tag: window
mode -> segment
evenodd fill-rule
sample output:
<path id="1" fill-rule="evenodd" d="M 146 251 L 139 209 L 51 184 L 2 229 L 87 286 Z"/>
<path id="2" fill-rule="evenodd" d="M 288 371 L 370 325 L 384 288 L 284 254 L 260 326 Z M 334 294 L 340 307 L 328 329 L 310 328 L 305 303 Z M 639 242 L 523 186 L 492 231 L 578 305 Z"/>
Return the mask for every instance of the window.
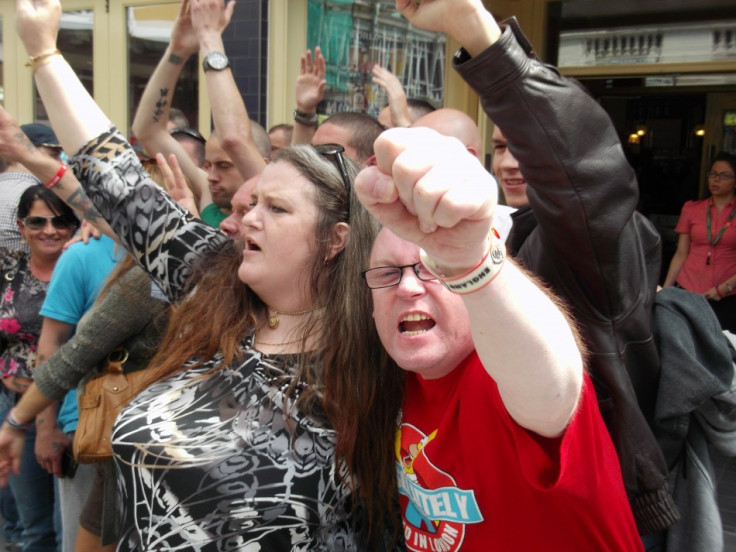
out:
<path id="1" fill-rule="evenodd" d="M 178 4 L 162 4 L 127 8 L 127 16 L 129 95 L 128 99 L 130 112 L 129 125 L 132 120 L 148 80 L 164 53 L 169 43 L 172 28 L 180 7 Z M 185 64 L 173 95 L 172 106 L 182 110 L 189 120 L 190 127 L 198 128 L 198 74 L 197 55 L 193 55 Z"/>

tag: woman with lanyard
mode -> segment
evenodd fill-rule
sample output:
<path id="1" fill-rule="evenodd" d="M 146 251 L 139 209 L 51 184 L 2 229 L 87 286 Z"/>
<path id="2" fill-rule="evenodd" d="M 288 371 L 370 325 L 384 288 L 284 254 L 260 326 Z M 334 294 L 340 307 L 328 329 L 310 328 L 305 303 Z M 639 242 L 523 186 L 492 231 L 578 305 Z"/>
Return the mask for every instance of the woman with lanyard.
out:
<path id="1" fill-rule="evenodd" d="M 736 202 L 734 190 L 736 182 L 736 156 L 724 152 L 717 155 L 712 162 L 708 175 L 708 183 L 711 196 L 703 200 L 686 202 L 675 230 L 679 235 L 677 250 L 672 260 L 663 287 L 675 285 L 705 296 L 716 314 L 723 328 L 736 333 L 736 298 L 734 294 L 736 287 L 736 228 L 733 224 L 736 213 Z"/>

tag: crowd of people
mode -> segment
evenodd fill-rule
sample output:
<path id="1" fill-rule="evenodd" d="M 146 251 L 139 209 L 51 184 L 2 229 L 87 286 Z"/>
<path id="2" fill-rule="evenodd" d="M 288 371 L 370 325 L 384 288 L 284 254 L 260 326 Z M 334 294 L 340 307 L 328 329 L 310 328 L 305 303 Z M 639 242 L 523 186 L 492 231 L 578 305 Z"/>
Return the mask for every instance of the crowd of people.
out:
<path id="1" fill-rule="evenodd" d="M 674 552 L 688 549 L 687 540 L 668 538 L 669 528 L 692 524 L 680 507 L 656 422 L 661 363 L 652 319 L 660 267 L 660 236 L 637 210 L 638 185 L 610 118 L 580 86 L 538 60 L 515 21 L 499 23 L 480 0 L 396 0 L 397 9 L 415 27 L 445 33 L 462 45 L 453 66 L 475 91 L 493 124 L 493 176 L 481 165 L 482 138 L 474 120 L 463 112 L 407 98 L 397 76 L 377 65 L 372 74 L 390 102 L 376 119 L 359 112 L 336 112 L 321 122 L 316 112 L 324 94 L 326 67 L 320 48 L 304 53 L 296 85 L 294 123 L 265 128 L 249 118 L 221 40 L 236 3 L 219 0 L 183 0 L 166 50 L 148 82 L 132 124 L 133 143 L 109 121 L 57 48 L 60 0 L 18 0 L 17 29 L 53 130 L 38 124 L 20 126 L 0 107 L 0 155 L 10 166 L 0 177 L 4 214 L 0 254 L 3 387 L 0 396 L 0 478 L 13 492 L 0 495 L 0 513 L 24 551 L 167 550 L 592 550 Z M 710 199 L 685 206 L 679 226 L 680 244 L 665 281 L 710 299 L 724 329 L 733 329 L 734 246 L 734 159 L 723 153 L 709 167 Z M 79 465 L 70 451 L 77 420 L 78 388 L 122 353 L 125 373 L 143 370 L 146 386 L 119 413 L 111 430 L 112 460 Z M 214 128 L 206 140 L 172 104 L 183 64 L 196 53 L 202 57 Z M 726 370 L 734 371 L 726 338 L 718 333 L 711 347 L 721 347 Z M 84 220 L 82 241 L 62 249 Z M 10 243 L 14 227 L 23 239 Z"/>

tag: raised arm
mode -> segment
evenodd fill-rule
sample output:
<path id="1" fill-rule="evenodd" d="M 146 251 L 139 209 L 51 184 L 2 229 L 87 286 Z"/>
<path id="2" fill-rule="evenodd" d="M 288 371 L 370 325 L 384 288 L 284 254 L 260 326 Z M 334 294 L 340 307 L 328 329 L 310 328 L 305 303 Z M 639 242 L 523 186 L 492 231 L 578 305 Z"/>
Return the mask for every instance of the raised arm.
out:
<path id="1" fill-rule="evenodd" d="M 191 159 L 179 142 L 170 135 L 167 126 L 171 104 L 177 81 L 186 62 L 199 48 L 199 43 L 193 29 L 189 4 L 189 0 L 183 0 L 172 33 L 170 42 L 159 63 L 148 81 L 136 111 L 132 126 L 133 133 L 151 156 L 161 153 L 167 156 L 174 153 L 198 201 L 199 210 L 212 203 L 206 172 L 198 167 Z"/>
<path id="2" fill-rule="evenodd" d="M 71 170 L 64 169 L 58 160 L 54 159 L 40 151 L 32 144 L 21 130 L 14 119 L 0 106 L 0 156 L 8 160 L 20 163 L 33 173 L 41 182 L 49 183 L 61 176 L 53 188 L 59 197 L 72 207 L 79 218 L 92 222 L 98 230 L 115 240 L 117 239 L 116 235 L 94 206 Z"/>
<path id="3" fill-rule="evenodd" d="M 205 77 L 210 99 L 210 104 L 215 127 L 223 148 L 229 155 L 244 180 L 261 173 L 266 164 L 252 137 L 249 117 L 245 104 L 234 80 L 232 71 L 229 65 L 223 69 L 205 68 Z M 235 6 L 235 0 L 229 0 L 225 6 L 222 0 L 191 0 L 191 15 L 193 28 L 199 41 L 201 57 L 206 61 L 211 53 L 225 53 L 222 33 L 229 23 Z"/>
<path id="4" fill-rule="evenodd" d="M 654 284 L 659 272 L 657 250 L 661 241 L 652 225 L 635 211 L 639 198 L 636 177 L 625 156 L 618 134 L 606 112 L 580 85 L 534 57 L 530 46 L 514 22 L 509 22 L 502 31 L 480 0 L 443 0 L 423 1 L 418 7 L 412 0 L 398 0 L 404 14 L 417 26 L 443 31 L 457 40 L 467 52 L 455 57 L 455 68 L 479 95 L 485 112 L 502 131 L 528 185 L 527 195 L 540 229 L 536 234 L 539 244 L 522 248 L 517 255 L 541 277 L 563 283 L 565 295 L 587 298 L 575 303 L 575 308 L 593 311 L 590 316 L 621 320 L 629 318 L 640 302 L 651 303 Z"/>
<path id="5" fill-rule="evenodd" d="M 109 120 L 95 103 L 63 56 L 55 51 L 61 8 L 58 0 L 18 0 L 18 32 L 30 57 L 49 53 L 35 68 L 36 84 L 53 126 L 65 150 L 77 153 L 71 161 L 77 176 L 97 209 L 114 230 L 120 241 L 169 298 L 175 300 L 187 291 L 192 268 L 200 259 L 226 242 L 225 237 L 194 218 L 160 189 L 143 169 L 129 143 L 111 124 Z"/>
<path id="6" fill-rule="evenodd" d="M 488 274 L 490 283 L 462 296 L 470 321 L 474 344 L 485 369 L 495 381 L 508 412 L 523 427 L 546 436 L 556 436 L 563 431 L 575 410 L 582 386 L 582 359 L 573 330 L 556 303 L 509 259 L 501 266 L 499 249 L 489 256 L 489 232 L 497 197 L 496 184 L 477 159 L 470 155 L 458 140 L 442 136 L 428 128 L 392 129 L 381 135 L 375 144 L 378 166 L 365 169 L 356 180 L 355 189 L 361 202 L 385 226 L 404 239 L 414 243 L 425 251 L 424 264 L 449 278 L 467 274 L 479 267 L 479 260 L 489 258 L 494 265 Z"/>
<path id="7" fill-rule="evenodd" d="M 317 127 L 317 108 L 324 95 L 326 69 L 325 60 L 322 55 L 320 47 L 316 45 L 313 57 L 311 50 L 307 50 L 300 58 L 300 73 L 297 79 L 295 88 L 296 104 L 295 123 L 292 138 L 292 144 L 310 144 Z"/>
<path id="8" fill-rule="evenodd" d="M 391 120 L 393 127 L 409 127 L 412 122 L 410 114 L 405 91 L 398 77 L 387 69 L 375 63 L 372 69 L 373 82 L 383 88 L 387 96 Z"/>

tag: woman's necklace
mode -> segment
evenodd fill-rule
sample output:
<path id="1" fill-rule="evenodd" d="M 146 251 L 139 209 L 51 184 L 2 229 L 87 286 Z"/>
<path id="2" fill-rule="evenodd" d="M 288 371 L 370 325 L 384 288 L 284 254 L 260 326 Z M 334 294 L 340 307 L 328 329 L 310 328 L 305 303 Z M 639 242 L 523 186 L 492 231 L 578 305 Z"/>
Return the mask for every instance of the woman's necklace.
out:
<path id="1" fill-rule="evenodd" d="M 714 239 L 712 238 L 711 219 L 711 211 L 714 204 L 713 198 L 711 197 L 708 204 L 706 221 L 707 225 L 707 237 L 709 245 L 706 261 L 706 265 L 710 265 L 712 251 L 713 247 L 718 243 L 725 231 L 731 224 L 732 221 L 736 215 L 736 205 L 732 210 L 726 222 Z"/>
<path id="2" fill-rule="evenodd" d="M 298 316 L 312 312 L 323 307 L 319 306 L 314 306 L 310 308 L 302 311 L 294 312 L 283 312 L 273 309 L 275 313 L 269 316 L 268 325 L 269 329 L 275 329 L 279 327 L 280 322 L 279 315 L 292 316 Z M 269 312 L 271 309 L 269 306 Z"/>

